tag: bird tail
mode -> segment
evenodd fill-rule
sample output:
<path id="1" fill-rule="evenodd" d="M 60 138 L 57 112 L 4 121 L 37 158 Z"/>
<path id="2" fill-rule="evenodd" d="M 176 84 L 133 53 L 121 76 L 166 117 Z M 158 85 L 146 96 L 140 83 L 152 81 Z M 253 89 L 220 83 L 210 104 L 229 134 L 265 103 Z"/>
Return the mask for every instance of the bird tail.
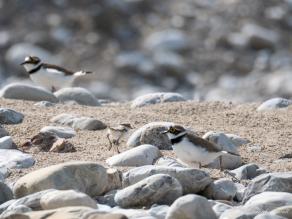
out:
<path id="1" fill-rule="evenodd" d="M 82 70 L 80 71 L 79 71 L 73 74 L 76 76 L 81 76 L 93 73 L 90 71 L 86 71 Z"/>

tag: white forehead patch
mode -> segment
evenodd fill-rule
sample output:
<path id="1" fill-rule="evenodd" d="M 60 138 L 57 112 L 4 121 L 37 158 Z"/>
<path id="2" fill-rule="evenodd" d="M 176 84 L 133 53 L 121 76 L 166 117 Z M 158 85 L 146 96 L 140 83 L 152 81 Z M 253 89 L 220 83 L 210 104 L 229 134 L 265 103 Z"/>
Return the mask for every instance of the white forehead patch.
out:
<path id="1" fill-rule="evenodd" d="M 31 58 L 27 56 L 26 58 L 25 56 L 25 61 L 29 61 L 30 59 Z"/>

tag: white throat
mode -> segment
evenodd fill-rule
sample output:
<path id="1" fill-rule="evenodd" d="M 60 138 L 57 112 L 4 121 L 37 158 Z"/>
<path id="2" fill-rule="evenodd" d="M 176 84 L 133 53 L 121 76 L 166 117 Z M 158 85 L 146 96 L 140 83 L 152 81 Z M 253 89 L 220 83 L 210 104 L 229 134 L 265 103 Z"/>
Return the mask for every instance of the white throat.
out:
<path id="1" fill-rule="evenodd" d="M 33 64 L 27 63 L 23 65 L 26 71 L 28 72 L 39 67 L 42 63 L 41 62 L 37 64 Z"/>
<path id="2" fill-rule="evenodd" d="M 186 133 L 186 131 L 185 131 L 177 135 L 175 135 L 173 134 L 168 132 L 167 135 L 170 140 L 172 140 L 180 137 L 185 135 Z"/>

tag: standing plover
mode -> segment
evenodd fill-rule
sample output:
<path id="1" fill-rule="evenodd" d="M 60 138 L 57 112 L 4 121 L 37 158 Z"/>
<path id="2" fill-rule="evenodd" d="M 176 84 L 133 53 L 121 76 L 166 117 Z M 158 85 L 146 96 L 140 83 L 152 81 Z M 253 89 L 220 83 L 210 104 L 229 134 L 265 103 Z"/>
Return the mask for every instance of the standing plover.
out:
<path id="1" fill-rule="evenodd" d="M 183 162 L 189 164 L 195 163 L 199 164 L 199 168 L 212 162 L 218 157 L 220 157 L 220 169 L 223 170 L 221 165 L 222 161 L 220 156 L 230 152 L 220 150 L 212 143 L 187 131 L 184 127 L 177 125 L 172 126 L 167 130 L 162 133 L 166 133 L 171 141 L 173 149 L 177 157 Z"/>
<path id="2" fill-rule="evenodd" d="M 20 64 L 23 65 L 25 69 L 28 73 L 32 81 L 52 91 L 56 91 L 58 89 L 65 87 L 70 87 L 75 79 L 77 77 L 91 73 L 91 72 L 87 71 L 83 71 L 73 72 L 63 68 L 56 65 L 49 64 L 45 63 L 42 62 L 41 59 L 35 56 L 26 56 L 24 62 Z"/>
<path id="3" fill-rule="evenodd" d="M 120 152 L 118 148 L 120 142 L 119 141 L 130 129 L 134 129 L 133 128 L 129 123 L 122 123 L 117 126 L 113 127 L 108 127 L 107 132 L 107 136 L 110 146 L 109 145 L 109 150 L 111 150 L 113 146 L 114 145 L 116 149 L 117 153 L 121 153 Z"/>

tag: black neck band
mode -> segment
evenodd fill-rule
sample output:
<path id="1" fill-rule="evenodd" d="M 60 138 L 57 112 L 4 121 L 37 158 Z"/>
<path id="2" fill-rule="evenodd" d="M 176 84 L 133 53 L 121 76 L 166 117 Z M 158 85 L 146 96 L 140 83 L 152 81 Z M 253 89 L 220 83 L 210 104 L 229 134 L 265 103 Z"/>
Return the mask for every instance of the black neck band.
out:
<path id="1" fill-rule="evenodd" d="M 184 134 L 179 136 L 173 139 L 171 139 L 171 143 L 174 144 L 176 144 L 182 141 L 182 139 L 188 134 L 186 133 Z"/>
<path id="2" fill-rule="evenodd" d="M 32 74 L 40 70 L 42 66 L 42 64 L 41 64 L 35 68 L 30 70 L 30 71 L 27 72 L 30 74 Z"/>

